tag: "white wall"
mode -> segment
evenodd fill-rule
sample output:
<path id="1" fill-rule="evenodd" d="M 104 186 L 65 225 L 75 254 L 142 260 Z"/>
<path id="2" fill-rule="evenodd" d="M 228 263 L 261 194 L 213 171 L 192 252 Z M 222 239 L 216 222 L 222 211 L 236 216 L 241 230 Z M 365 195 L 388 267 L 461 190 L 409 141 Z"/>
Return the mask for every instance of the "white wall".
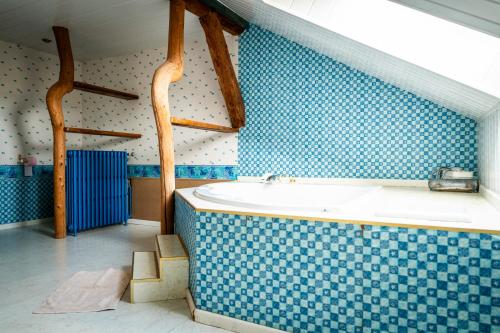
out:
<path id="1" fill-rule="evenodd" d="M 484 186 L 500 195 L 500 102 L 488 116 L 479 121 L 478 134 L 478 160 L 481 183 Z"/>
<path id="2" fill-rule="evenodd" d="M 134 140 L 94 136 L 84 136 L 84 148 L 125 150 L 132 154 L 129 158 L 129 164 L 159 164 L 155 119 L 151 105 L 150 88 L 154 71 L 164 60 L 166 47 L 144 50 L 144 51 L 124 56 L 85 61 L 83 75 L 84 81 L 138 94 L 140 100 L 132 101 L 121 100 L 95 95 L 85 95 L 83 105 L 83 127 L 108 130 L 137 132 L 143 135 L 142 139 Z M 185 60 L 184 77 L 170 87 L 170 103 L 174 116 L 225 125 L 230 125 L 227 111 L 213 67 L 204 34 L 185 36 Z M 237 134 L 225 134 L 178 127 L 174 127 L 174 135 L 176 164 L 204 164 L 233 165 L 237 164 Z M 237 65 L 237 38 L 227 34 L 226 38 L 233 63 Z"/>
<path id="3" fill-rule="evenodd" d="M 52 164 L 52 130 L 45 100 L 46 93 L 50 86 L 56 82 L 59 74 L 59 61 L 57 56 L 35 50 L 18 45 L 0 41 L 0 165 L 11 164 L 17 164 L 18 154 L 35 156 L 40 164 Z M 82 125 L 82 95 L 76 91 L 65 97 L 63 103 L 64 114 L 67 124 L 78 127 Z M 67 147 L 71 148 L 78 147 L 81 141 L 81 135 L 72 134 L 67 136 Z M 81 73 L 82 63 L 76 61 L 75 66 L 77 79 Z"/>

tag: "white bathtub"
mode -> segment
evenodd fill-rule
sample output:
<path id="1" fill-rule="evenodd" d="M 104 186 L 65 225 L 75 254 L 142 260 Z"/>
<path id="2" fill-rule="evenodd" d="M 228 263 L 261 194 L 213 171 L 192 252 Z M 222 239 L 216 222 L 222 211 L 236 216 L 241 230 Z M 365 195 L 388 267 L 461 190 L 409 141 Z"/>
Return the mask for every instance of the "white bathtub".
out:
<path id="1" fill-rule="evenodd" d="M 356 198 L 381 188 L 380 186 L 329 185 L 309 184 L 287 184 L 275 183 L 271 184 L 259 183 L 231 182 L 223 183 L 209 184 L 198 187 L 193 194 L 197 197 L 212 202 L 239 207 L 250 208 L 277 210 L 321 211 L 326 212 L 331 211 L 340 210 L 343 205 Z"/>

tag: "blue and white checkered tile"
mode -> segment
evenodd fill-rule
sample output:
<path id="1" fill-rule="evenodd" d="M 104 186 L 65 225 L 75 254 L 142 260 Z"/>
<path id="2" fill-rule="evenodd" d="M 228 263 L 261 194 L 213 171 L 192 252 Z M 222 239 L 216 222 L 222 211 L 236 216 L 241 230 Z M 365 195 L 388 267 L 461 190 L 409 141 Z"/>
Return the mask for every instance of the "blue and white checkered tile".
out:
<path id="1" fill-rule="evenodd" d="M 175 197 L 175 232 L 182 240 L 188 251 L 190 264 L 189 265 L 189 284 L 191 292 L 195 290 L 195 273 L 197 265 L 196 254 L 197 243 L 196 242 L 196 232 L 198 229 L 197 224 L 198 226 L 197 214 L 191 206 L 187 202 L 177 195 Z"/>
<path id="2" fill-rule="evenodd" d="M 239 147 L 239 158 L 240 176 L 259 176 L 269 171 L 304 177 L 394 178 L 399 179 L 426 179 L 436 166 L 458 166 L 473 171 L 477 169 L 476 125 L 475 121 L 366 74 L 253 25 L 240 38 L 239 61 L 239 78 L 246 109 L 247 125 L 240 130 Z"/>
<path id="3" fill-rule="evenodd" d="M 195 212 L 183 199 L 177 197 L 176 228 L 190 250 L 190 261 L 195 252 L 195 267 L 190 272 L 190 287 L 198 308 L 247 321 L 292 332 L 500 332 L 500 237 L 482 234 L 367 226 L 363 234 L 358 226 L 354 225 L 263 217 L 252 217 L 215 213 Z"/>
<path id="4" fill-rule="evenodd" d="M 362 269 L 363 275 L 363 292 L 360 299 L 364 311 L 363 326 L 373 332 L 399 332 L 403 331 L 426 332 L 500 332 L 500 237 L 483 234 L 449 232 L 443 231 L 386 227 L 367 227 L 364 236 Z"/>
<path id="5" fill-rule="evenodd" d="M 45 218 L 53 216 L 53 188 L 52 177 L 46 176 L 35 177 L 11 178 L 4 178 L 0 177 L 0 224 L 4 224 L 37 219 Z"/>

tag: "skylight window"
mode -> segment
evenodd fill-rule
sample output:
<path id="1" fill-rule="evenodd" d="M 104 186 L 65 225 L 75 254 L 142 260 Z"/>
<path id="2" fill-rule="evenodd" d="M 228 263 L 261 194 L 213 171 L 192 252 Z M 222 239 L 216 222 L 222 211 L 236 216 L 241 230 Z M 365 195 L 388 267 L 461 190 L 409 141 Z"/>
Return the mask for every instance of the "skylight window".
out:
<path id="1" fill-rule="evenodd" d="M 268 4 L 327 29 L 364 44 L 489 94 L 500 98 L 500 38 L 495 37 L 386 0 L 263 0 Z"/>

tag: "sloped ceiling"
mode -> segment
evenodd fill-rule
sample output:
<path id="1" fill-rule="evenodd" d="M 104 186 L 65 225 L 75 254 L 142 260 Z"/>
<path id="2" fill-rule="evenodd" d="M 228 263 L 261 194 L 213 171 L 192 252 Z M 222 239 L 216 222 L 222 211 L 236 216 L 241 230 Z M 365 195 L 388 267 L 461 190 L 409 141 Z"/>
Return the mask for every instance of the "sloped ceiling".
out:
<path id="1" fill-rule="evenodd" d="M 489 34 L 493 36 L 500 37 L 500 0 L 390 0 L 392 1 L 427 13 L 477 30 Z"/>
<path id="2" fill-rule="evenodd" d="M 69 28 L 76 60 L 86 60 L 128 54 L 147 48 L 167 47 L 169 2 L 165 0 L 43 0 L 1 0 L 0 5 L 0 40 L 17 43 L 46 52 L 56 53 L 55 43 L 45 44 L 40 40 L 44 37 L 52 38 L 51 25 L 61 25 Z M 298 43 L 334 58 L 346 64 L 470 117 L 479 118 L 488 113 L 494 105 L 500 103 L 500 94 L 488 94 L 387 53 L 293 15 L 268 4 L 263 0 L 219 0 L 225 5 L 249 21 Z M 452 17 L 453 12 L 429 7 L 429 3 L 437 3 L 457 7 L 459 11 L 467 12 L 467 8 L 460 5 L 466 3 L 480 3 L 499 4 L 500 0 L 460 0 L 393 0 L 421 10 L 434 12 L 448 19 L 457 21 L 464 18 Z M 490 29 L 489 33 L 494 35 L 496 26 L 490 22 L 496 20 L 492 10 L 475 13 L 471 11 L 478 6 L 469 9 L 468 21 L 461 24 L 470 25 L 476 15 L 484 25 L 475 27 L 481 30 Z M 299 6 L 325 5 L 339 0 L 265 0 L 271 2 Z M 186 12 L 186 34 L 202 33 L 198 18 Z"/>
<path id="3" fill-rule="evenodd" d="M 478 119 L 488 114 L 500 100 L 500 99 L 484 92 L 403 60 L 361 43 L 282 10 L 268 4 L 261 0 L 220 0 L 228 7 L 249 21 L 307 47 L 334 58 L 352 67 L 374 76 L 425 98 L 467 116 Z M 307 3 L 312 1 L 305 1 L 297 3 Z"/>
<path id="4" fill-rule="evenodd" d="M 55 41 L 46 45 L 41 39 L 45 37 L 54 40 L 51 26 L 58 25 L 69 28 L 74 56 L 78 61 L 129 54 L 149 48 L 166 48 L 168 36 L 169 8 L 169 2 L 165 0 L 28 0 L 0 0 L 0 40 L 19 44 L 50 53 L 56 53 Z M 203 32 L 197 17 L 187 12 L 185 18 L 185 28 L 186 34 Z"/>

